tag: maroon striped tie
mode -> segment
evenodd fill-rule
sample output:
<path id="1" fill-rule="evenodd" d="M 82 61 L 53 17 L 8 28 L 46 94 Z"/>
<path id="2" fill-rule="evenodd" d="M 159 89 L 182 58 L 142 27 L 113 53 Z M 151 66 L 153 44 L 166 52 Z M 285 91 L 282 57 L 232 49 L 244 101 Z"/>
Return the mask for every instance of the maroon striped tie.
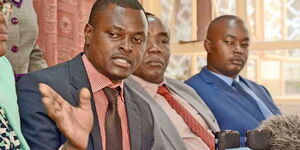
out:
<path id="1" fill-rule="evenodd" d="M 203 127 L 187 110 L 174 98 L 166 87 L 162 86 L 161 85 L 158 89 L 158 94 L 162 95 L 167 101 L 172 108 L 182 117 L 185 122 L 189 127 L 191 131 L 203 140 L 208 146 L 211 150 L 215 150 L 215 148 L 214 137 L 208 131 L 208 130 Z"/>

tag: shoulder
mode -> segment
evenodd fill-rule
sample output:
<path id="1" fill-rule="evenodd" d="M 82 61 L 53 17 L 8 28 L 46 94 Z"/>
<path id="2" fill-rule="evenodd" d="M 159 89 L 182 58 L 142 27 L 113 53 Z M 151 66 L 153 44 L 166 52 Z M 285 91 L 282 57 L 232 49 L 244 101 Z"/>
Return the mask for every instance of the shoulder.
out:
<path id="1" fill-rule="evenodd" d="M 185 81 L 185 83 L 194 88 L 197 87 L 206 85 L 208 83 L 212 83 L 213 81 L 212 74 L 207 71 L 207 69 L 202 69 L 200 72 L 194 75 Z"/>
<path id="2" fill-rule="evenodd" d="M 49 81 L 49 82 L 53 81 L 54 82 L 56 80 L 63 79 L 67 77 L 66 75 L 68 71 L 67 66 L 68 66 L 67 64 L 68 62 L 61 64 L 51 67 L 37 71 L 33 72 L 31 72 L 25 75 L 19 80 L 17 84 L 19 85 L 27 82 L 37 82 L 37 81 L 41 82 L 45 81 L 43 82 Z"/>
<path id="3" fill-rule="evenodd" d="M 4 75 L 12 76 L 13 75 L 13 71 L 10 63 L 6 57 L 5 56 L 1 56 L 0 58 L 0 62 L 1 74 Z"/>
<path id="4" fill-rule="evenodd" d="M 166 80 L 168 84 L 169 84 L 173 87 L 177 89 L 182 89 L 180 90 L 192 92 L 195 91 L 189 86 L 183 82 L 170 78 L 166 77 Z"/>
<path id="5" fill-rule="evenodd" d="M 240 76 L 241 81 L 242 79 L 247 85 L 248 83 L 248 86 L 261 89 L 266 90 L 266 89 L 267 88 L 262 85 L 253 81 Z"/>
<path id="6" fill-rule="evenodd" d="M 166 78 L 167 83 L 171 85 L 170 86 L 173 88 L 171 89 L 175 89 L 175 90 L 183 92 L 191 96 L 196 99 L 200 99 L 200 98 L 195 90 L 190 86 L 180 81 L 169 78 Z"/>

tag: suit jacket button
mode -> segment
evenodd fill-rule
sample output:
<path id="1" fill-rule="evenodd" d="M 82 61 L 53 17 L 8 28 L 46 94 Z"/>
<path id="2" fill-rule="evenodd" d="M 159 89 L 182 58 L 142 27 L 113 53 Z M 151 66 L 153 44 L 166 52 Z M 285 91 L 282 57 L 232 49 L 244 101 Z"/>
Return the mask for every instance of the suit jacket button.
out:
<path id="1" fill-rule="evenodd" d="M 12 46 L 11 51 L 14 53 L 18 52 L 18 50 L 19 50 L 17 46 Z"/>
<path id="2" fill-rule="evenodd" d="M 18 19 L 15 17 L 14 16 L 11 20 L 12 24 L 16 25 L 17 23 L 18 25 Z"/>

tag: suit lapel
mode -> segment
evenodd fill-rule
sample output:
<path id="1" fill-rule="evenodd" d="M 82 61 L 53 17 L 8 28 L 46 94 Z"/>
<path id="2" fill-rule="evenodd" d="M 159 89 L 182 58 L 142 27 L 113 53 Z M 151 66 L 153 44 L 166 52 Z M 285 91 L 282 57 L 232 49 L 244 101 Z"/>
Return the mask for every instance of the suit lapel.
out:
<path id="1" fill-rule="evenodd" d="M 138 109 L 136 105 L 132 99 L 136 99 L 138 98 L 137 96 L 132 94 L 129 88 L 125 85 L 124 86 L 124 91 L 125 103 L 127 112 L 128 124 L 130 135 L 131 150 L 139 150 L 141 146 L 141 120 L 139 114 Z"/>
<path id="2" fill-rule="evenodd" d="M 207 69 L 203 68 L 200 74 L 200 77 L 208 84 L 209 84 L 218 91 L 220 91 L 228 96 L 233 102 L 237 104 L 250 114 L 252 116 L 258 120 L 259 121 L 264 119 L 264 118 L 260 113 L 256 113 L 257 108 L 251 107 L 254 105 L 246 103 L 248 102 L 248 101 L 244 99 L 244 97 L 239 93 L 234 90 L 233 89 L 233 88 L 228 85 L 222 80 L 217 77 L 208 71 Z M 222 100 L 221 98 L 220 100 Z"/>
<path id="3" fill-rule="evenodd" d="M 137 93 L 141 94 L 144 100 L 147 101 L 151 108 L 154 118 L 157 122 L 160 129 L 165 135 L 165 136 L 174 149 L 179 149 L 184 150 L 186 149 L 177 130 L 168 116 L 158 103 L 156 103 L 154 99 L 135 81 L 130 77 L 129 77 L 126 82 L 130 87 L 135 87 L 137 88 L 133 88 L 137 91 Z"/>
<path id="4" fill-rule="evenodd" d="M 89 82 L 85 68 L 81 58 L 82 54 L 83 53 L 81 53 L 72 60 L 69 64 L 70 80 L 70 84 L 74 86 L 75 89 L 72 91 L 71 92 L 78 106 L 79 102 L 79 94 L 80 90 L 84 87 L 88 88 L 90 92 L 92 91 Z M 98 117 L 94 100 L 93 95 L 91 101 L 94 120 L 93 128 L 91 132 L 91 138 L 90 136 L 91 141 L 89 143 L 88 148 L 89 150 L 91 146 L 93 150 L 101 150 L 102 148 L 102 143 L 99 126 Z"/>
<path id="5" fill-rule="evenodd" d="M 210 108 L 203 106 L 205 105 L 201 105 L 201 103 L 197 101 L 192 97 L 188 94 L 183 91 L 184 90 L 179 90 L 175 87 L 169 82 L 168 83 L 169 87 L 171 91 L 179 95 L 182 99 L 187 101 L 198 113 L 205 121 L 208 125 L 210 129 L 214 131 L 220 129 L 216 129 L 216 128 L 213 121 L 215 120 L 215 118 L 211 116 L 209 112 L 205 110 L 209 109 Z"/>
<path id="6" fill-rule="evenodd" d="M 273 101 L 271 98 L 271 95 L 270 97 L 267 95 L 265 94 L 270 94 L 267 91 L 263 92 L 265 89 L 262 87 L 255 85 L 249 81 L 241 77 L 239 78 L 245 82 L 243 83 L 247 83 L 246 84 L 259 98 L 267 107 L 273 114 L 278 114 L 278 111 L 273 108 L 277 108 L 276 107 L 273 103 L 269 103 Z"/>

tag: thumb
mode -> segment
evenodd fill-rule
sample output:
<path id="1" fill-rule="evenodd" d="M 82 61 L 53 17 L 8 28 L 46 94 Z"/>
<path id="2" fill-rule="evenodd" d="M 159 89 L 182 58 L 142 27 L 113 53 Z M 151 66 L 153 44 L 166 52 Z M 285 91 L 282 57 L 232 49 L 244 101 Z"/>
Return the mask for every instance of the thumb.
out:
<path id="1" fill-rule="evenodd" d="M 88 89 L 86 88 L 82 88 L 84 89 L 81 89 L 79 97 L 80 98 L 80 102 L 79 107 L 83 109 L 84 110 L 92 109 L 91 108 L 91 95 Z"/>

